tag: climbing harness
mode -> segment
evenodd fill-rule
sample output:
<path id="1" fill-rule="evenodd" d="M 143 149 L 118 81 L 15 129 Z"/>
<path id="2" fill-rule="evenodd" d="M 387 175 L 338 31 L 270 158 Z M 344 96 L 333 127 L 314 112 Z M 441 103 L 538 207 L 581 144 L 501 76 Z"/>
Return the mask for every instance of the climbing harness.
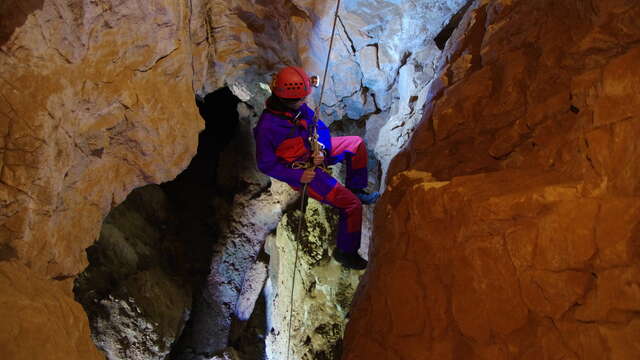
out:
<path id="1" fill-rule="evenodd" d="M 334 19 L 329 48 L 324 70 L 323 79 L 321 85 L 321 91 L 319 100 L 315 110 L 312 126 L 309 139 L 313 151 L 313 155 L 317 155 L 322 150 L 320 142 L 318 140 L 317 126 L 318 116 L 324 93 L 328 68 L 332 51 L 341 0 L 337 0 L 337 4 Z M 287 360 L 289 360 L 291 336 L 291 332 L 293 313 L 293 299 L 299 254 L 299 245 L 306 206 L 306 199 L 308 183 L 305 183 L 302 190 L 299 219 L 295 240 L 296 245 L 293 276 L 293 280 L 291 288 L 290 305 L 287 349 Z M 315 169 L 314 164 L 308 168 Z"/>

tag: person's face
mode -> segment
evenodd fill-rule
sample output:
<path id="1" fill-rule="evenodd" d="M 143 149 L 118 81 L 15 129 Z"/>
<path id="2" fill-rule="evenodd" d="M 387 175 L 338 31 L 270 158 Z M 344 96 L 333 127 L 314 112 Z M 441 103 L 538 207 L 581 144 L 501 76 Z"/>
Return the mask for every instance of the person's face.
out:
<path id="1" fill-rule="evenodd" d="M 284 101 L 285 105 L 290 108 L 294 110 L 298 110 L 306 101 L 307 97 L 302 97 L 304 98 L 296 99 L 288 99 Z"/>

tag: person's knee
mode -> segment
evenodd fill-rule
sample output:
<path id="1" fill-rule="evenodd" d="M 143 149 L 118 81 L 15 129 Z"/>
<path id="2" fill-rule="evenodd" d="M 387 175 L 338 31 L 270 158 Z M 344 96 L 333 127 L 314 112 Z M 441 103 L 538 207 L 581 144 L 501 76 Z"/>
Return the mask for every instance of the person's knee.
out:
<path id="1" fill-rule="evenodd" d="M 351 199 L 345 208 L 345 211 L 350 215 L 354 214 L 352 215 L 362 214 L 362 204 L 360 200 L 354 195 L 353 194 L 353 199 Z"/>

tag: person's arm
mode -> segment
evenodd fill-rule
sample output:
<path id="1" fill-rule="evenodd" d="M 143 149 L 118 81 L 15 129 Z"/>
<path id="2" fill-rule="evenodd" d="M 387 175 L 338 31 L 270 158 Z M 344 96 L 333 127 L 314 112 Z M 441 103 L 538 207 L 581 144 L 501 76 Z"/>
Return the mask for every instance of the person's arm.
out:
<path id="1" fill-rule="evenodd" d="M 259 126 L 254 129 L 254 134 L 256 142 L 256 159 L 259 170 L 269 176 L 292 185 L 299 185 L 304 171 L 303 169 L 293 169 L 280 162 L 275 153 L 275 147 L 271 140 L 268 131 L 269 130 Z"/>
<path id="2" fill-rule="evenodd" d="M 318 139 L 321 144 L 324 145 L 325 157 L 330 157 L 331 153 L 331 137 L 329 128 L 324 124 L 324 122 L 317 118 L 317 125 Z M 315 112 L 309 107 L 305 104 L 303 109 L 306 113 L 305 117 L 308 119 L 315 119 Z"/>
<path id="3" fill-rule="evenodd" d="M 323 144 L 325 148 L 326 156 L 330 156 L 331 152 L 331 137 L 329 128 L 324 124 L 324 122 L 318 119 L 317 130 L 319 138 L 319 142 Z"/>

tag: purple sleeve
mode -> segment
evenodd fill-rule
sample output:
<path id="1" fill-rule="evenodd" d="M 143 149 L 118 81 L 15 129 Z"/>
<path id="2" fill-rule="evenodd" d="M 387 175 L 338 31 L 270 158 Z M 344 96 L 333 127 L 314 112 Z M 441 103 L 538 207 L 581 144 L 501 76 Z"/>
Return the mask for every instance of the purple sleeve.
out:
<path id="1" fill-rule="evenodd" d="M 256 142 L 256 159 L 259 170 L 265 174 L 276 179 L 295 186 L 300 186 L 300 180 L 304 171 L 301 169 L 292 169 L 278 159 L 275 153 L 275 145 L 273 144 L 267 128 L 259 126 L 254 129 L 254 135 Z"/>
<path id="2" fill-rule="evenodd" d="M 329 155 L 330 155 L 332 151 L 331 146 L 331 137 L 329 128 L 324 124 L 324 122 L 318 119 L 318 122 L 317 129 L 319 137 L 319 141 L 325 146 L 325 150 L 328 156 Z"/>
<path id="3" fill-rule="evenodd" d="M 327 155 L 331 154 L 331 139 L 330 130 L 322 120 L 317 119 L 317 130 L 319 137 L 319 142 L 323 144 Z M 304 106 L 304 110 L 306 113 L 306 118 L 310 119 L 314 119 L 315 113 L 312 109 L 305 104 Z"/>

